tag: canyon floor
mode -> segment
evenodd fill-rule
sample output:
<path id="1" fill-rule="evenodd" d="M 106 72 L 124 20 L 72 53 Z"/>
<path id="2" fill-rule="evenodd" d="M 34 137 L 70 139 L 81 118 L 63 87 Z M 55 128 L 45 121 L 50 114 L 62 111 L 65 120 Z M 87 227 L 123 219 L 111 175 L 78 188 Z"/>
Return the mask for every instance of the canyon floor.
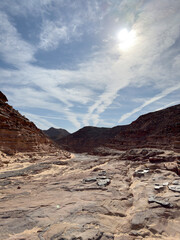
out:
<path id="1" fill-rule="evenodd" d="M 13 156 L 8 156 L 2 153 L 0 155 L 0 240 L 89 240 L 122 240 L 145 239 L 167 239 L 171 240 L 180 239 L 180 178 L 176 172 L 180 154 L 174 152 L 155 149 L 134 149 L 127 151 L 116 151 L 110 150 L 103 152 L 104 156 L 81 154 L 73 154 L 67 159 L 63 159 L 59 157 L 58 152 L 50 153 L 19 153 Z"/>

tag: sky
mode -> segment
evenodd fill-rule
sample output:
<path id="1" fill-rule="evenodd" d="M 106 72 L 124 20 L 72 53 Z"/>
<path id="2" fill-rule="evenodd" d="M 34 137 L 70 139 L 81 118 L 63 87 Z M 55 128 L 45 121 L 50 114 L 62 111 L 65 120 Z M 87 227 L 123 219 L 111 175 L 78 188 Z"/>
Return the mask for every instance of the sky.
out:
<path id="1" fill-rule="evenodd" d="M 7 97 L 12 106 L 36 124 L 40 129 L 47 129 L 51 127 L 60 128 L 73 132 L 85 126 L 111 127 L 119 125 L 129 124 L 143 114 L 171 106 L 180 103 L 180 0 L 174 0 L 4 0 L 0 0 L 0 89 Z"/>

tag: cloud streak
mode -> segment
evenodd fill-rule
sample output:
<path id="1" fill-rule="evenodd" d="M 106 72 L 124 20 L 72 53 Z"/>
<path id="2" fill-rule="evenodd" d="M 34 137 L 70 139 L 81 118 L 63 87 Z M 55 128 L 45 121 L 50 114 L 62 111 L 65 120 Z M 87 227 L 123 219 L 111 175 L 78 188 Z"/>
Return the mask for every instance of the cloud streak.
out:
<path id="1" fill-rule="evenodd" d="M 45 21 L 44 24 L 42 31 L 40 35 L 40 41 L 39 48 L 46 50 L 56 49 L 59 44 L 59 43 L 61 40 L 66 42 L 67 41 L 69 40 L 67 29 L 67 27 L 65 26 L 59 26 L 53 22 L 47 21 Z"/>
<path id="2" fill-rule="evenodd" d="M 39 126 L 40 129 L 49 129 L 51 127 L 58 128 L 58 126 L 54 124 L 53 123 L 48 121 L 44 119 L 44 116 L 41 116 L 33 114 L 26 112 L 22 112 L 20 113 L 24 115 L 28 118 L 32 120 L 30 121 L 32 121 L 38 126 Z"/>
<path id="3" fill-rule="evenodd" d="M 147 106 L 165 97 L 171 93 L 178 90 L 179 88 L 180 90 L 180 84 L 176 86 L 174 86 L 172 87 L 164 90 L 164 91 L 150 99 L 145 101 L 143 104 L 136 108 L 132 111 L 123 115 L 119 120 L 118 123 L 121 123 L 122 122 L 133 115 L 134 114 L 140 111 Z"/>
<path id="4" fill-rule="evenodd" d="M 1 21 L 0 28 L 0 34 L 1 32 L 0 39 L 0 51 L 5 61 L 19 67 L 22 65 L 26 64 L 26 63 L 35 61 L 34 55 L 35 51 L 35 47 L 23 40 L 18 32 L 11 22 L 10 22 L 8 17 L 5 13 L 1 12 L 0 13 L 0 23 Z"/>

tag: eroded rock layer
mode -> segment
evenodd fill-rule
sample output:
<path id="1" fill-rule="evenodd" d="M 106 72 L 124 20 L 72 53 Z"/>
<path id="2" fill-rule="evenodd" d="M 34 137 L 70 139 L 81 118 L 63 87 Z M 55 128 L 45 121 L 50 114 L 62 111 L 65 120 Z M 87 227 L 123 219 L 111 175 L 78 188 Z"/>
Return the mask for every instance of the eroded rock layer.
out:
<path id="1" fill-rule="evenodd" d="M 161 149 L 133 149 L 126 151 L 114 151 L 110 149 L 104 149 L 105 156 L 95 156 L 84 154 L 76 154 L 70 159 L 60 159 L 58 153 L 40 155 L 39 153 L 27 154 L 25 155 L 17 154 L 12 157 L 7 156 L 4 154 L 0 155 L 3 165 L 0 171 L 0 240 L 18 240 L 22 239 L 31 240 L 136 240 L 145 239 L 150 240 L 154 239 L 175 240 L 180 240 L 180 177 L 177 171 L 180 161 L 180 154 L 172 151 L 165 151 Z"/>
<path id="2" fill-rule="evenodd" d="M 47 150 L 54 147 L 54 144 L 43 134 L 41 130 L 36 127 L 34 123 L 29 121 L 26 117 L 23 116 L 16 110 L 13 107 L 6 103 L 7 99 L 5 95 L 1 92 L 0 93 L 0 150 L 10 154 L 16 153 L 14 152 L 19 151 L 30 151 Z"/>
<path id="3" fill-rule="evenodd" d="M 58 143 L 65 149 L 76 152 L 92 152 L 96 147 L 103 146 L 121 150 L 127 150 L 135 147 L 136 148 L 147 147 L 167 149 L 171 150 L 180 151 L 180 104 L 172 107 L 140 116 L 137 120 L 133 122 L 129 125 L 123 126 L 119 126 L 112 128 L 85 127 L 74 133 L 66 137 L 59 140 Z"/>

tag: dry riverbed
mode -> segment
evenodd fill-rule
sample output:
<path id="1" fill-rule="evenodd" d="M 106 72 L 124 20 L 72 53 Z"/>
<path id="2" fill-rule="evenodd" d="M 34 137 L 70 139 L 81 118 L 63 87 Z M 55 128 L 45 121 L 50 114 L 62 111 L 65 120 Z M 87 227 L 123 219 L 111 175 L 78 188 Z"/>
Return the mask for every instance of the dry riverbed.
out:
<path id="1" fill-rule="evenodd" d="M 180 239 L 180 178 L 174 168 L 176 160 L 179 161 L 179 155 L 174 152 L 148 149 L 143 149 L 124 152 L 117 152 L 111 155 L 101 156 L 93 156 L 85 154 L 72 154 L 70 158 L 63 159 L 59 157 L 58 152 L 49 154 L 45 153 L 39 154 L 35 153 L 19 154 L 11 157 L 1 153 L 0 157 L 0 240 L 69 240 L 106 240 L 163 239 L 171 240 Z"/>

